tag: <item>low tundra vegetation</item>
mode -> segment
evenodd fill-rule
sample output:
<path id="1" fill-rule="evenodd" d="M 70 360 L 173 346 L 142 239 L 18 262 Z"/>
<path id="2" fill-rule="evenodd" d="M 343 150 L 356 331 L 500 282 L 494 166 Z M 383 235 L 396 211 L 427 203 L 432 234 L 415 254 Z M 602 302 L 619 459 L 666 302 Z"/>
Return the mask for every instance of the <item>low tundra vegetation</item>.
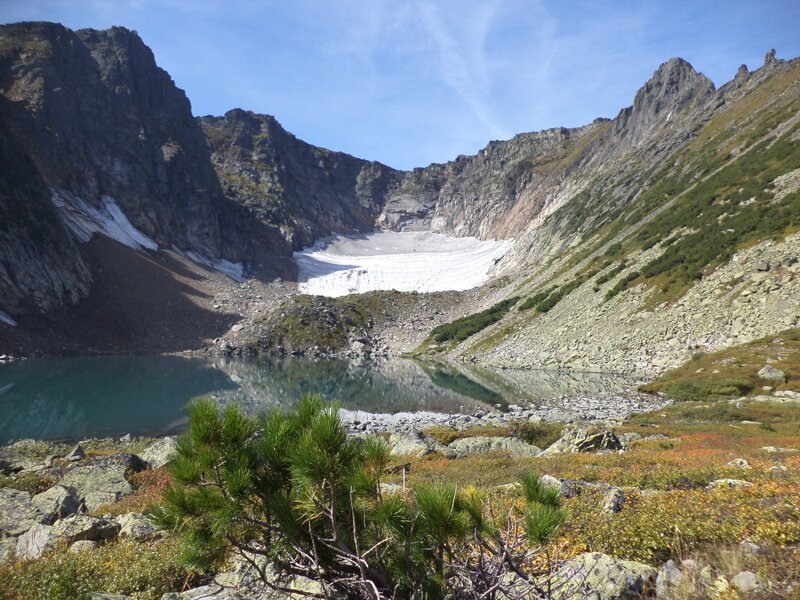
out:
<path id="1" fill-rule="evenodd" d="M 800 391 L 800 329 L 792 328 L 774 335 L 712 353 L 698 353 L 691 360 L 679 367 L 666 373 L 654 381 L 641 387 L 642 392 L 662 392 L 676 399 L 697 401 L 724 398 L 731 398 L 765 393 L 764 386 L 769 387 L 769 392 L 783 390 Z M 766 380 L 759 378 L 758 371 L 768 364 L 786 373 L 783 381 Z"/>
<path id="2" fill-rule="evenodd" d="M 517 459 L 499 452 L 453 460 L 434 454 L 422 458 L 392 457 L 379 437 L 360 442 L 345 436 L 333 412 L 313 398 L 304 400 L 296 414 L 276 413 L 254 420 L 203 402 L 192 407 L 190 432 L 180 443 L 180 456 L 171 469 L 136 475 L 134 495 L 105 508 L 104 515 L 134 510 L 155 513 L 169 532 L 164 540 L 149 542 L 119 541 L 76 556 L 61 548 L 36 561 L 12 561 L 0 567 L 0 598 L 85 598 L 97 590 L 155 599 L 165 592 L 199 586 L 236 551 L 261 552 L 282 569 L 315 577 L 317 567 L 334 577 L 327 561 L 362 556 L 378 579 L 409 589 L 417 586 L 437 595 L 465 585 L 490 585 L 470 570 L 469 558 L 482 543 L 505 545 L 519 560 L 525 572 L 547 580 L 557 561 L 591 550 L 659 566 L 665 561 L 695 558 L 729 578 L 745 567 L 776 586 L 776 599 L 791 582 L 797 583 L 800 546 L 800 451 L 800 423 L 795 406 L 752 401 L 709 400 L 680 402 L 658 411 L 636 416 L 616 427 L 617 435 L 638 434 L 626 452 L 571 454 Z M 585 489 L 575 497 L 561 498 L 553 488 L 543 488 L 534 473 L 617 486 L 626 492 L 621 513 L 603 511 L 603 490 Z M 507 428 L 475 428 L 457 432 L 441 428 L 426 432 L 442 442 L 472 435 L 528 435 L 528 441 L 544 448 L 562 425 L 525 424 L 526 434 Z M 690 577 L 685 584 L 684 598 L 706 597 L 700 582 Z M 358 570 L 336 573 L 356 589 L 368 583 Z M 740 543 L 747 539 L 762 548 L 758 557 L 741 557 Z M 718 479 L 738 480 L 752 485 L 709 488 Z M 317 546 L 318 557 L 300 558 L 300 550 Z M 410 462 L 404 478 L 390 467 Z M 326 549 L 335 535 L 346 549 Z M 504 575 L 495 562 L 490 578 Z M 397 484 L 392 493 L 378 482 Z M 368 550 L 385 539 L 381 552 Z M 731 461 L 744 458 L 745 468 Z"/>

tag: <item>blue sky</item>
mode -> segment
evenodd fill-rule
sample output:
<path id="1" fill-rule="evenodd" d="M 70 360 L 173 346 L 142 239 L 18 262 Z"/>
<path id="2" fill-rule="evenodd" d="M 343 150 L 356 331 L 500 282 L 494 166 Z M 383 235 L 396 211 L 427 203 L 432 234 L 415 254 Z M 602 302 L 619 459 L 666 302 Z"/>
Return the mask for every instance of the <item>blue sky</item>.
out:
<path id="1" fill-rule="evenodd" d="M 491 140 L 508 138 L 519 132 L 585 124 L 599 116 L 614 117 L 660 64 L 672 56 L 682 56 L 719 85 L 732 78 L 741 63 L 757 69 L 766 51 L 774 47 L 781 58 L 800 56 L 800 3 L 796 0 L 639 1 L 543 0 L 429 1 L 407 0 L 261 0 L 0 0 L 0 21 L 45 20 L 61 22 L 72 28 L 121 25 L 137 30 L 178 85 L 188 93 L 195 115 L 222 114 L 234 106 L 274 115 L 290 132 L 312 143 L 405 169 L 476 152 Z"/>

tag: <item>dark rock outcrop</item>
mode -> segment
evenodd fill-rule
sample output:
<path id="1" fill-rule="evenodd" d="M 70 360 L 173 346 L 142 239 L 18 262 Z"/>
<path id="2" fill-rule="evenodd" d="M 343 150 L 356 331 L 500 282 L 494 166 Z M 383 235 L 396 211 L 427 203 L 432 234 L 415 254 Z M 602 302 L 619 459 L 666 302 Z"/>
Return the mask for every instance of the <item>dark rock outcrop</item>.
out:
<path id="1" fill-rule="evenodd" d="M 0 27 L 0 161 L 0 213 L 3 218 L 0 260 L 0 307 L 13 315 L 47 310 L 75 303 L 87 294 L 93 280 L 74 237 L 67 234 L 50 199 L 53 190 L 99 211 L 111 201 L 136 229 L 163 247 L 175 247 L 213 259 L 239 260 L 247 256 L 247 244 L 241 234 L 240 211 L 225 200 L 212 167 L 203 132 L 192 115 L 188 98 L 156 64 L 152 53 L 135 32 L 119 27 L 103 31 L 87 29 L 74 32 L 60 25 L 48 23 L 20 23 Z"/>
<path id="2" fill-rule="evenodd" d="M 287 251 L 296 250 L 313 243 L 316 239 L 335 233 L 353 233 L 373 230 L 387 191 L 397 186 L 402 173 L 376 162 L 371 162 L 311 145 L 298 139 L 283 128 L 274 117 L 235 109 L 220 117 L 207 116 L 199 119 L 212 150 L 212 159 L 227 197 L 232 201 L 244 206 L 285 242 Z"/>

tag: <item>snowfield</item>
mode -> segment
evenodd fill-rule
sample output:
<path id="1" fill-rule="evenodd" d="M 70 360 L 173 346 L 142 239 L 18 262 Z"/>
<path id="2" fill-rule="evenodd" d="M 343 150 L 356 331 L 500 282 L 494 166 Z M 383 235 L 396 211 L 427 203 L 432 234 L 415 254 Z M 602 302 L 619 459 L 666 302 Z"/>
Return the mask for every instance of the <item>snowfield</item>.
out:
<path id="1" fill-rule="evenodd" d="M 329 237 L 319 241 L 313 246 L 293 254 L 298 268 L 299 289 L 303 293 L 333 297 L 378 290 L 388 290 L 430 292 L 450 290 L 464 290 L 479 286 L 487 280 L 492 269 L 513 246 L 514 240 L 484 241 L 468 237 L 459 238 L 428 232 L 390 232 L 384 231 L 367 234 Z"/>
<path id="2" fill-rule="evenodd" d="M 102 197 L 102 205 L 97 208 L 89 204 L 86 200 L 67 191 L 51 187 L 52 201 L 59 210 L 66 225 L 79 240 L 84 243 L 88 242 L 95 233 L 101 233 L 135 250 L 158 250 L 158 244 L 133 226 L 113 198 L 106 195 Z"/>
<path id="3" fill-rule="evenodd" d="M 138 251 L 149 250 L 154 251 L 159 249 L 158 244 L 131 224 L 127 217 L 113 198 L 107 195 L 101 196 L 101 207 L 94 207 L 84 199 L 68 191 L 56 188 L 51 188 L 53 204 L 58 208 L 65 224 L 80 242 L 87 243 L 97 232 Z M 174 250 L 198 264 L 215 270 L 238 282 L 244 281 L 244 266 L 240 263 L 234 263 L 225 259 L 211 259 L 191 250 L 185 251 L 173 246 Z"/>

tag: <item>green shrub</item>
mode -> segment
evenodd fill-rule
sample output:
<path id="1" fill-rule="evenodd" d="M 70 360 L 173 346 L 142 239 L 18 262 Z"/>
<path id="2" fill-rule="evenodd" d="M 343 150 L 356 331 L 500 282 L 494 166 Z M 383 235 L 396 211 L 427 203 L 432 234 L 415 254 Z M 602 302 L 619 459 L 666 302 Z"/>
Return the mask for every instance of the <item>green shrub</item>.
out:
<path id="1" fill-rule="evenodd" d="M 514 305 L 518 302 L 519 298 L 515 296 L 502 301 L 485 310 L 436 327 L 432 330 L 430 335 L 436 342 L 455 341 L 460 342 L 489 326 L 501 320 Z"/>
<path id="2" fill-rule="evenodd" d="M 718 380 L 696 379 L 689 378 L 664 386 L 663 390 L 667 395 L 680 400 L 694 401 L 707 400 L 722 397 L 733 397 L 746 395 L 755 387 L 751 380 L 743 379 L 722 379 Z"/>
<path id="3" fill-rule="evenodd" d="M 538 423 L 522 421 L 511 422 L 510 428 L 513 435 L 518 438 L 528 443 L 539 447 L 545 449 L 561 437 L 563 429 L 563 425 L 559 423 L 552 423 L 542 422 Z"/>
<path id="4" fill-rule="evenodd" d="M 528 310 L 535 307 L 540 303 L 546 299 L 553 291 L 557 289 L 557 286 L 553 286 L 542 292 L 540 292 L 526 299 L 522 302 L 518 308 L 519 312 L 520 311 Z"/>
<path id="5" fill-rule="evenodd" d="M 476 492 L 463 492 L 448 484 L 418 485 L 412 493 L 382 494 L 380 483 L 389 461 L 389 448 L 381 437 L 349 438 L 334 407 L 324 407 L 318 396 L 305 396 L 291 415 L 275 411 L 258 418 L 247 418 L 237 406 L 229 406 L 221 413 L 214 403 L 204 399 L 189 406 L 189 433 L 180 439 L 171 470 L 177 485 L 165 490 L 165 504 L 154 515 L 162 526 L 174 531 L 182 543 L 182 563 L 197 569 L 210 568 L 230 551 L 247 556 L 259 555 L 281 573 L 309 575 L 322 583 L 326 592 L 361 598 L 365 589 L 373 597 L 441 597 L 478 598 L 482 592 L 497 589 L 512 572 L 523 573 L 521 582 L 529 581 L 531 591 L 539 590 L 532 578 L 548 574 L 529 560 L 548 561 L 542 545 L 549 542 L 566 519 L 559 494 L 539 486 L 536 474 L 524 478 L 525 505 L 518 515 L 491 520 L 484 511 L 484 499 Z M 529 542 L 539 546 L 520 548 L 512 520 L 524 523 Z M 482 548 L 482 562 L 474 563 L 474 548 Z M 264 581 L 268 586 L 285 593 L 274 581 Z"/>

